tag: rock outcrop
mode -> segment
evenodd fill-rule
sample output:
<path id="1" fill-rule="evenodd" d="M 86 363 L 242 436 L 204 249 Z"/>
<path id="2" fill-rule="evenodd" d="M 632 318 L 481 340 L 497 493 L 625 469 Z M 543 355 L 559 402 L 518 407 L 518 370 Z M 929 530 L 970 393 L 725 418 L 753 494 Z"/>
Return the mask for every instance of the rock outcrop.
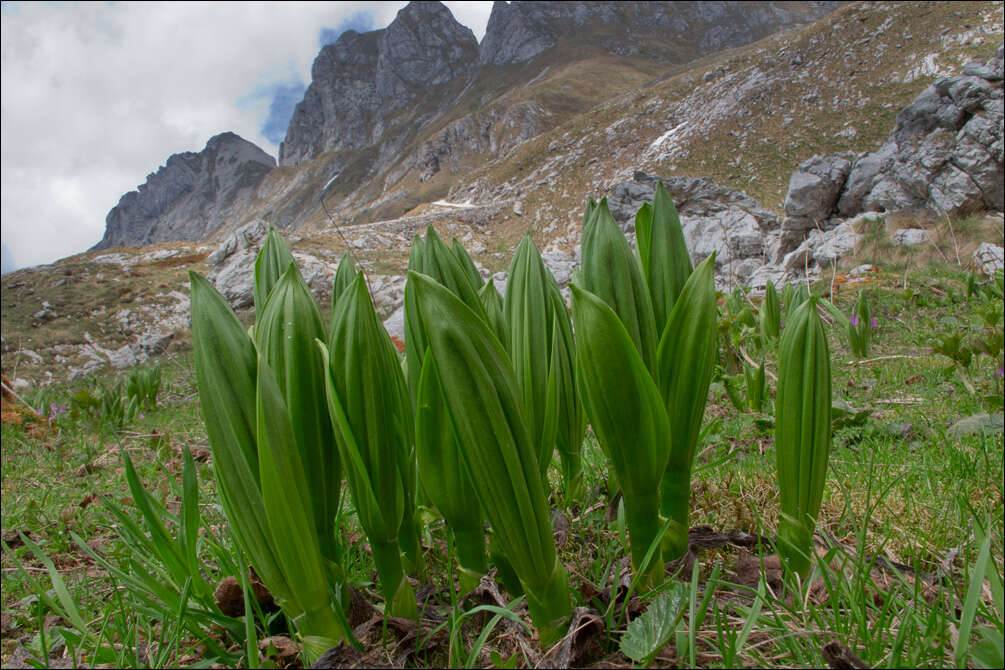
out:
<path id="1" fill-rule="evenodd" d="M 275 160 L 258 147 L 233 133 L 227 132 L 211 138 L 203 150 L 172 155 L 158 171 L 148 176 L 146 182 L 136 190 L 125 194 L 107 216 L 105 236 L 93 249 L 104 249 L 124 245 L 142 245 L 162 242 L 205 239 L 228 221 L 228 216 L 248 203 L 254 196 L 258 186 L 275 165 Z"/>
<path id="2" fill-rule="evenodd" d="M 663 182 L 677 207 L 688 248 L 696 265 L 715 251 L 717 280 L 722 284 L 738 281 L 745 283 L 752 273 L 764 264 L 778 235 L 778 218 L 746 194 L 714 183 L 705 179 L 672 176 L 665 178 L 637 171 L 632 180 L 616 185 L 607 201 L 612 214 L 626 232 L 634 234 L 634 216 L 642 203 L 653 201 L 657 182 Z"/>
<path id="3" fill-rule="evenodd" d="M 361 34 L 351 30 L 342 34 L 335 43 L 322 48 L 312 67 L 312 81 L 302 102 L 297 105 L 280 150 L 280 165 L 296 165 L 324 153 L 368 146 L 379 140 L 396 115 L 425 97 L 428 88 L 451 81 L 476 66 L 478 45 L 471 30 L 459 24 L 441 2 L 412 2 L 400 11 L 388 28 Z"/>
<path id="4" fill-rule="evenodd" d="M 270 227 L 263 220 L 255 220 L 240 228 L 207 257 L 207 263 L 212 267 L 207 278 L 236 311 L 254 306 L 254 265 Z M 316 257 L 293 250 L 293 255 L 305 281 L 317 293 L 330 293 L 336 267 L 318 260 Z"/>
<path id="5" fill-rule="evenodd" d="M 986 64 L 972 63 L 964 67 L 962 75 L 937 80 L 899 113 L 893 134 L 879 150 L 854 156 L 840 155 L 813 158 L 801 164 L 791 178 L 785 204 L 782 239 L 775 261 L 779 261 L 800 243 L 814 226 L 826 230 L 834 225 L 833 217 L 848 218 L 864 212 L 925 213 L 932 216 L 961 215 L 983 210 L 1002 211 L 1005 204 L 1003 161 L 1003 127 L 1005 121 L 1003 91 L 1005 46 L 1001 46 Z"/>

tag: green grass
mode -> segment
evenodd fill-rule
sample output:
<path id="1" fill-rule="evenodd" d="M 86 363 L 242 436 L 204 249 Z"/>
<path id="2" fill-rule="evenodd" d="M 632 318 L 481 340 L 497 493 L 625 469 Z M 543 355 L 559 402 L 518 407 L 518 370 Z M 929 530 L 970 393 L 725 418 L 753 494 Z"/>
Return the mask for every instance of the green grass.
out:
<path id="1" fill-rule="evenodd" d="M 598 661 L 630 666 L 620 644 L 629 622 L 660 594 L 684 587 L 683 611 L 666 644 L 653 651 L 652 665 L 799 667 L 824 665 L 823 647 L 836 639 L 870 664 L 882 667 L 955 667 L 958 633 L 967 612 L 973 615 L 974 644 L 982 627 L 1002 618 L 984 596 L 967 597 L 986 531 L 990 535 L 988 554 L 999 572 L 1003 563 L 1003 440 L 1001 431 L 958 436 L 949 430 L 961 417 L 1001 413 L 1003 390 L 998 360 L 979 354 L 965 371 L 931 350 L 931 340 L 958 332 L 968 342 L 986 327 L 980 311 L 1002 307 L 999 298 L 966 298 L 965 277 L 953 263 L 933 263 L 911 272 L 882 273 L 867 285 L 877 326 L 868 360 L 854 361 L 841 328 L 828 325 L 836 397 L 870 413 L 863 423 L 837 428 L 817 536 L 820 560 L 801 595 L 786 590 L 781 566 L 769 551 L 728 545 L 699 551 L 696 562 L 654 592 L 617 599 L 628 555 L 623 517 L 608 506 L 606 465 L 591 433 L 583 447 L 587 498 L 564 514 L 568 523 L 558 542 L 559 557 L 568 570 L 576 604 L 593 609 L 602 632 L 582 636 L 571 652 L 580 664 Z M 2 429 L 2 526 L 7 543 L 24 531 L 52 561 L 93 638 L 117 651 L 104 661 L 138 665 L 190 665 L 213 655 L 168 607 L 151 608 L 75 544 L 74 534 L 112 564 L 128 570 L 138 556 L 121 540 L 117 522 L 101 502 L 82 504 L 92 495 L 118 503 L 139 521 L 119 453 L 128 452 L 150 496 L 172 513 L 179 512 L 182 453 L 186 447 L 201 458 L 208 453 L 190 361 L 184 353 L 162 358 L 164 381 L 157 408 L 143 413 L 117 435 L 94 420 L 60 411 L 79 389 L 112 382 L 111 378 L 90 379 L 26 394 L 34 406 L 56 408 L 51 428 L 14 424 L 7 404 Z M 692 525 L 773 536 L 778 514 L 772 431 L 758 414 L 737 412 L 722 392 L 713 390 L 692 486 Z M 512 603 L 523 624 L 512 623 L 500 609 L 472 613 L 479 600 L 458 601 L 444 587 L 452 570 L 444 527 L 433 511 L 423 509 L 430 588 L 425 593 L 424 646 L 408 640 L 407 664 L 424 668 L 450 662 L 484 667 L 511 659 L 519 668 L 540 662 L 542 651 L 529 636 L 525 606 Z M 74 639 L 72 622 L 51 618 L 66 611 L 58 597 L 40 600 L 17 562 L 44 591 L 53 588 L 45 564 L 26 546 L 2 555 L 3 663 L 33 651 L 37 659 L 44 645 L 59 652 L 64 638 Z M 350 581 L 371 604 L 380 605 L 368 550 L 347 499 L 342 522 Z M 204 524 L 230 548 L 209 466 L 196 463 Z M 363 628 L 361 658 L 373 663 L 401 643 L 401 633 L 377 623 Z M 246 664 L 243 635 L 217 626 L 209 634 L 228 654 L 217 659 L 228 665 Z M 213 585 L 240 561 L 215 555 L 205 539 L 200 554 L 208 581 Z M 287 634 L 280 614 L 258 619 L 257 638 Z M 847 315 L 858 289 L 844 284 L 834 300 Z M 561 507 L 564 496 L 556 466 L 550 472 L 553 505 Z M 86 643 L 76 655 L 79 666 L 101 660 Z M 767 352 L 769 402 L 773 401 L 775 361 Z M 744 341 L 755 360 L 761 356 L 757 343 Z M 876 567 L 877 557 L 904 568 Z"/>

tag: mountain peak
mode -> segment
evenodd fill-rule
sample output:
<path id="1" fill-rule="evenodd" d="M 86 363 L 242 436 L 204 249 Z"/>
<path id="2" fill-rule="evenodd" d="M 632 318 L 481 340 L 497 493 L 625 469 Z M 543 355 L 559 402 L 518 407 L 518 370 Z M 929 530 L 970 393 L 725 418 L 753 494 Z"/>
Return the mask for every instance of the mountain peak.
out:
<path id="1" fill-rule="evenodd" d="M 231 132 L 224 132 L 211 138 L 202 151 L 174 154 L 136 190 L 125 194 L 106 217 L 106 230 L 103 239 L 93 248 L 101 249 L 130 244 L 146 244 L 177 240 L 203 239 L 219 228 L 234 209 L 248 202 L 263 179 L 276 165 L 275 159 L 256 145 Z"/>
<path id="2" fill-rule="evenodd" d="M 372 144 L 380 139 L 386 120 L 424 94 L 425 88 L 449 81 L 470 70 L 477 62 L 478 44 L 471 30 L 457 22 L 447 7 L 440 2 L 411 2 L 401 10 L 387 28 L 361 34 L 350 31 L 342 34 L 334 44 L 324 47 L 312 66 L 312 82 L 295 111 L 280 151 L 280 165 L 295 165 L 328 151 L 359 148 Z"/>

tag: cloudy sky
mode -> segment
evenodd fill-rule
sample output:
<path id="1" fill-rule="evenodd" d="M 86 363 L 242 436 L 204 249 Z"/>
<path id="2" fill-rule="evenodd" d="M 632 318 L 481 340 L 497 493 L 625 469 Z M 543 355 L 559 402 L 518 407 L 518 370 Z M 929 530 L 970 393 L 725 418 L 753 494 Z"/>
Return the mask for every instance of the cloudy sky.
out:
<path id="1" fill-rule="evenodd" d="M 48 262 L 86 250 L 103 237 L 105 216 L 123 194 L 135 189 L 173 153 L 202 150 L 210 136 L 231 130 L 276 156 L 292 111 L 310 80 L 310 67 L 320 47 L 350 28 L 361 32 L 385 27 L 406 2 L 308 2 L 24 3 L 3 1 L 0 28 L 2 71 L 0 106 L 0 214 L 3 270 Z M 492 2 L 445 2 L 459 22 L 471 28 L 479 41 L 484 34 Z"/>

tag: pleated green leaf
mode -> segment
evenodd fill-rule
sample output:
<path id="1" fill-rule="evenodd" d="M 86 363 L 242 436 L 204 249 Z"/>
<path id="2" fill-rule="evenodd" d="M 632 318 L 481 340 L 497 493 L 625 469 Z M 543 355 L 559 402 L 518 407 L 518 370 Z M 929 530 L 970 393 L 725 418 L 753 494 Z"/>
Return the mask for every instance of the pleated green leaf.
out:
<path id="1" fill-rule="evenodd" d="M 599 442 L 615 473 L 623 492 L 634 566 L 638 568 L 659 530 L 659 489 L 671 450 L 670 426 L 660 393 L 624 326 L 610 307 L 599 297 L 574 284 L 572 288 L 573 313 L 577 336 L 577 362 L 583 405 Z M 662 562 L 656 561 L 649 576 L 654 581 L 662 578 Z"/>
<path id="2" fill-rule="evenodd" d="M 303 613 L 295 621 L 301 634 L 305 636 L 320 636 L 338 642 L 346 633 L 332 608 L 324 562 L 317 539 L 304 468 L 295 440 L 290 415 L 273 372 L 264 358 L 259 358 L 259 371 L 256 397 L 258 442 L 260 446 L 260 474 L 265 513 L 275 544 L 276 553 L 283 573 L 294 597 Z"/>
<path id="3" fill-rule="evenodd" d="M 497 540 L 526 591 L 530 612 L 544 644 L 555 640 L 572 611 L 565 571 L 556 559 L 548 506 L 520 393 L 507 354 L 486 321 L 431 277 L 410 272 L 409 278 L 449 412 L 450 418 L 459 439 L 464 466 Z"/>
<path id="4" fill-rule="evenodd" d="M 786 312 L 786 323 L 794 314 L 796 309 L 802 305 L 810 296 L 809 291 L 805 283 L 800 283 L 796 284 L 788 284 L 783 291 L 784 305 Z M 790 294 L 785 298 L 785 293 Z"/>
<path id="5" fill-rule="evenodd" d="M 399 530 L 406 515 L 414 515 L 415 475 L 412 447 L 413 428 L 411 402 L 396 351 L 374 308 L 364 277 L 361 272 L 340 299 L 336 309 L 327 353 L 329 357 L 325 387 L 342 457 L 347 463 L 347 474 L 361 524 L 369 537 L 388 603 L 396 603 L 403 576 L 398 550 Z M 413 598 L 406 613 L 398 610 L 399 615 L 412 616 L 415 605 Z"/>
<path id="6" fill-rule="evenodd" d="M 483 287 L 484 281 L 481 275 L 467 251 L 457 239 L 453 237 L 450 249 L 453 253 L 462 267 L 466 270 L 473 287 L 478 291 Z"/>
<path id="7" fill-rule="evenodd" d="M 271 289 L 269 300 L 257 321 L 255 336 L 258 351 L 273 371 L 289 412 L 296 446 L 306 473 L 308 485 L 306 493 L 316 527 L 315 534 L 325 558 L 338 562 L 334 526 L 340 494 L 341 468 L 333 430 L 323 390 L 324 376 L 323 365 L 314 342 L 327 336 L 321 314 L 310 290 L 293 262 Z"/>
<path id="8" fill-rule="evenodd" d="M 331 304 L 333 314 L 338 299 L 342 294 L 350 285 L 358 272 L 355 261 L 350 252 L 345 252 L 341 258 L 337 269 L 333 284 Z"/>
<path id="9" fill-rule="evenodd" d="M 478 291 L 483 303 L 488 321 L 496 335 L 507 351 L 509 351 L 509 327 L 505 318 L 503 299 L 494 284 L 494 280 L 490 278 L 488 282 Z"/>
<path id="10" fill-rule="evenodd" d="M 425 240 L 415 236 L 410 253 L 409 270 L 428 275 L 452 292 L 483 319 L 488 320 L 485 307 L 471 280 L 469 273 L 462 265 L 455 254 L 445 245 L 432 226 L 427 228 Z M 426 345 L 418 311 L 406 279 L 405 304 L 405 336 L 408 388 L 414 401 Z"/>
<path id="11" fill-rule="evenodd" d="M 556 421 L 557 425 L 556 444 L 561 458 L 563 477 L 566 488 L 566 500 L 571 501 L 578 500 L 585 491 L 582 476 L 582 465 L 581 446 L 585 436 L 586 419 L 579 390 L 575 363 L 576 349 L 569 312 L 556 284 L 549 292 L 553 322 L 552 331 L 552 349 L 549 374 L 555 378 L 556 388 Z"/>
<path id="12" fill-rule="evenodd" d="M 763 407 L 765 393 L 766 389 L 765 384 L 765 371 L 763 359 L 758 368 L 744 364 L 744 374 L 747 397 L 747 402 L 749 409 L 756 412 L 760 412 Z"/>
<path id="13" fill-rule="evenodd" d="M 487 572 L 482 516 L 480 506 L 476 504 L 477 494 L 463 466 L 458 442 L 440 385 L 439 375 L 431 350 L 427 348 L 418 389 L 415 420 L 416 440 L 415 446 L 419 475 L 429 499 L 441 514 L 456 538 L 458 555 L 467 589 L 474 588 L 479 578 Z"/>
<path id="14" fill-rule="evenodd" d="M 688 515 L 691 473 L 698 436 L 700 431 L 710 384 L 717 356 L 717 329 L 716 294 L 714 282 L 715 256 L 714 252 L 700 264 L 685 283 L 664 331 L 658 352 L 660 389 L 671 430 L 671 448 L 662 484 L 662 515 L 675 521 L 667 535 L 668 558 L 674 558 L 687 549 Z"/>
<path id="15" fill-rule="evenodd" d="M 650 265 L 650 257 L 652 249 L 653 223 L 653 207 L 651 203 L 644 202 L 636 213 L 635 222 L 636 246 L 643 269 L 644 274 L 648 277 L 648 269 Z"/>
<path id="16" fill-rule="evenodd" d="M 655 321 L 650 293 L 638 257 L 633 253 L 623 232 L 614 220 L 604 198 L 592 211 L 584 228 L 582 243 L 582 288 L 594 294 L 610 306 L 621 321 L 649 370 L 655 369 L 657 340 Z"/>
<path id="17" fill-rule="evenodd" d="M 295 604 L 278 562 L 260 491 L 256 417 L 257 357 L 254 346 L 227 302 L 203 277 L 190 272 L 193 355 L 201 409 L 213 455 L 213 466 L 224 509 L 235 536 L 265 584 L 281 603 Z"/>
<path id="18" fill-rule="evenodd" d="M 812 536 L 824 491 L 831 436 L 831 377 L 829 351 L 822 321 L 817 310 L 818 299 L 812 296 L 794 310 L 783 330 L 779 347 L 779 374 L 776 402 L 776 450 L 781 509 L 778 537 L 779 553 L 789 561 L 794 571 L 803 576 L 808 574 L 812 552 Z"/>
<path id="19" fill-rule="evenodd" d="M 479 316 L 484 318 L 484 308 L 478 294 L 469 271 L 458 259 L 457 255 L 448 248 L 432 226 L 427 229 L 423 255 L 422 273 L 428 275 L 447 288 Z"/>
<path id="20" fill-rule="evenodd" d="M 768 281 L 765 290 L 765 294 L 759 310 L 759 323 L 762 336 L 766 342 L 772 342 L 778 339 L 780 334 L 781 320 L 779 297 L 774 285 L 771 281 Z"/>
<path id="21" fill-rule="evenodd" d="M 786 319 L 788 316 L 788 311 L 792 304 L 793 297 L 796 291 L 795 286 L 791 283 L 786 283 L 783 287 L 782 292 L 780 297 L 781 301 L 781 307 L 785 309 L 786 313 Z"/>
<path id="22" fill-rule="evenodd" d="M 404 297 L 405 370 L 407 383 L 413 402 L 417 395 L 424 353 L 427 348 L 426 338 L 419 309 L 415 299 L 415 291 L 411 284 L 410 278 L 406 278 Z"/>
<path id="23" fill-rule="evenodd" d="M 554 419 L 556 386 L 553 382 L 549 390 L 548 378 L 552 345 L 550 332 L 553 324 L 548 290 L 550 274 L 543 262 L 536 246 L 528 232 L 518 246 L 510 266 L 504 303 L 505 318 L 509 327 L 509 350 L 517 384 L 521 391 L 533 442 L 537 447 L 537 459 L 542 473 L 547 470 L 554 449 L 557 425 Z M 550 408 L 552 416 L 547 416 Z"/>
<path id="24" fill-rule="evenodd" d="M 640 257 L 652 298 L 656 329 L 658 333 L 662 333 L 672 310 L 693 268 L 686 244 L 680 220 L 672 199 L 663 184 L 659 182 L 656 188 L 652 211 L 651 233 L 645 247 L 639 242 Z"/>
<path id="25" fill-rule="evenodd" d="M 596 224 L 599 212 L 599 203 L 590 198 L 585 209 L 582 225 L 582 237 L 584 239 L 593 234 Z"/>
<path id="26" fill-rule="evenodd" d="M 286 242 L 271 226 L 262 247 L 257 257 L 254 268 L 254 299 L 256 316 L 261 314 L 272 288 L 294 260 Z"/>
<path id="27" fill-rule="evenodd" d="M 861 359 L 867 357 L 871 341 L 872 317 L 865 291 L 859 293 L 858 297 L 854 305 L 852 318 L 847 320 L 847 329 L 851 351 L 855 357 Z"/>
<path id="28" fill-rule="evenodd" d="M 413 271 L 422 272 L 424 268 L 425 250 L 425 242 L 419 234 L 414 234 L 412 240 L 409 256 L 408 269 Z"/>

